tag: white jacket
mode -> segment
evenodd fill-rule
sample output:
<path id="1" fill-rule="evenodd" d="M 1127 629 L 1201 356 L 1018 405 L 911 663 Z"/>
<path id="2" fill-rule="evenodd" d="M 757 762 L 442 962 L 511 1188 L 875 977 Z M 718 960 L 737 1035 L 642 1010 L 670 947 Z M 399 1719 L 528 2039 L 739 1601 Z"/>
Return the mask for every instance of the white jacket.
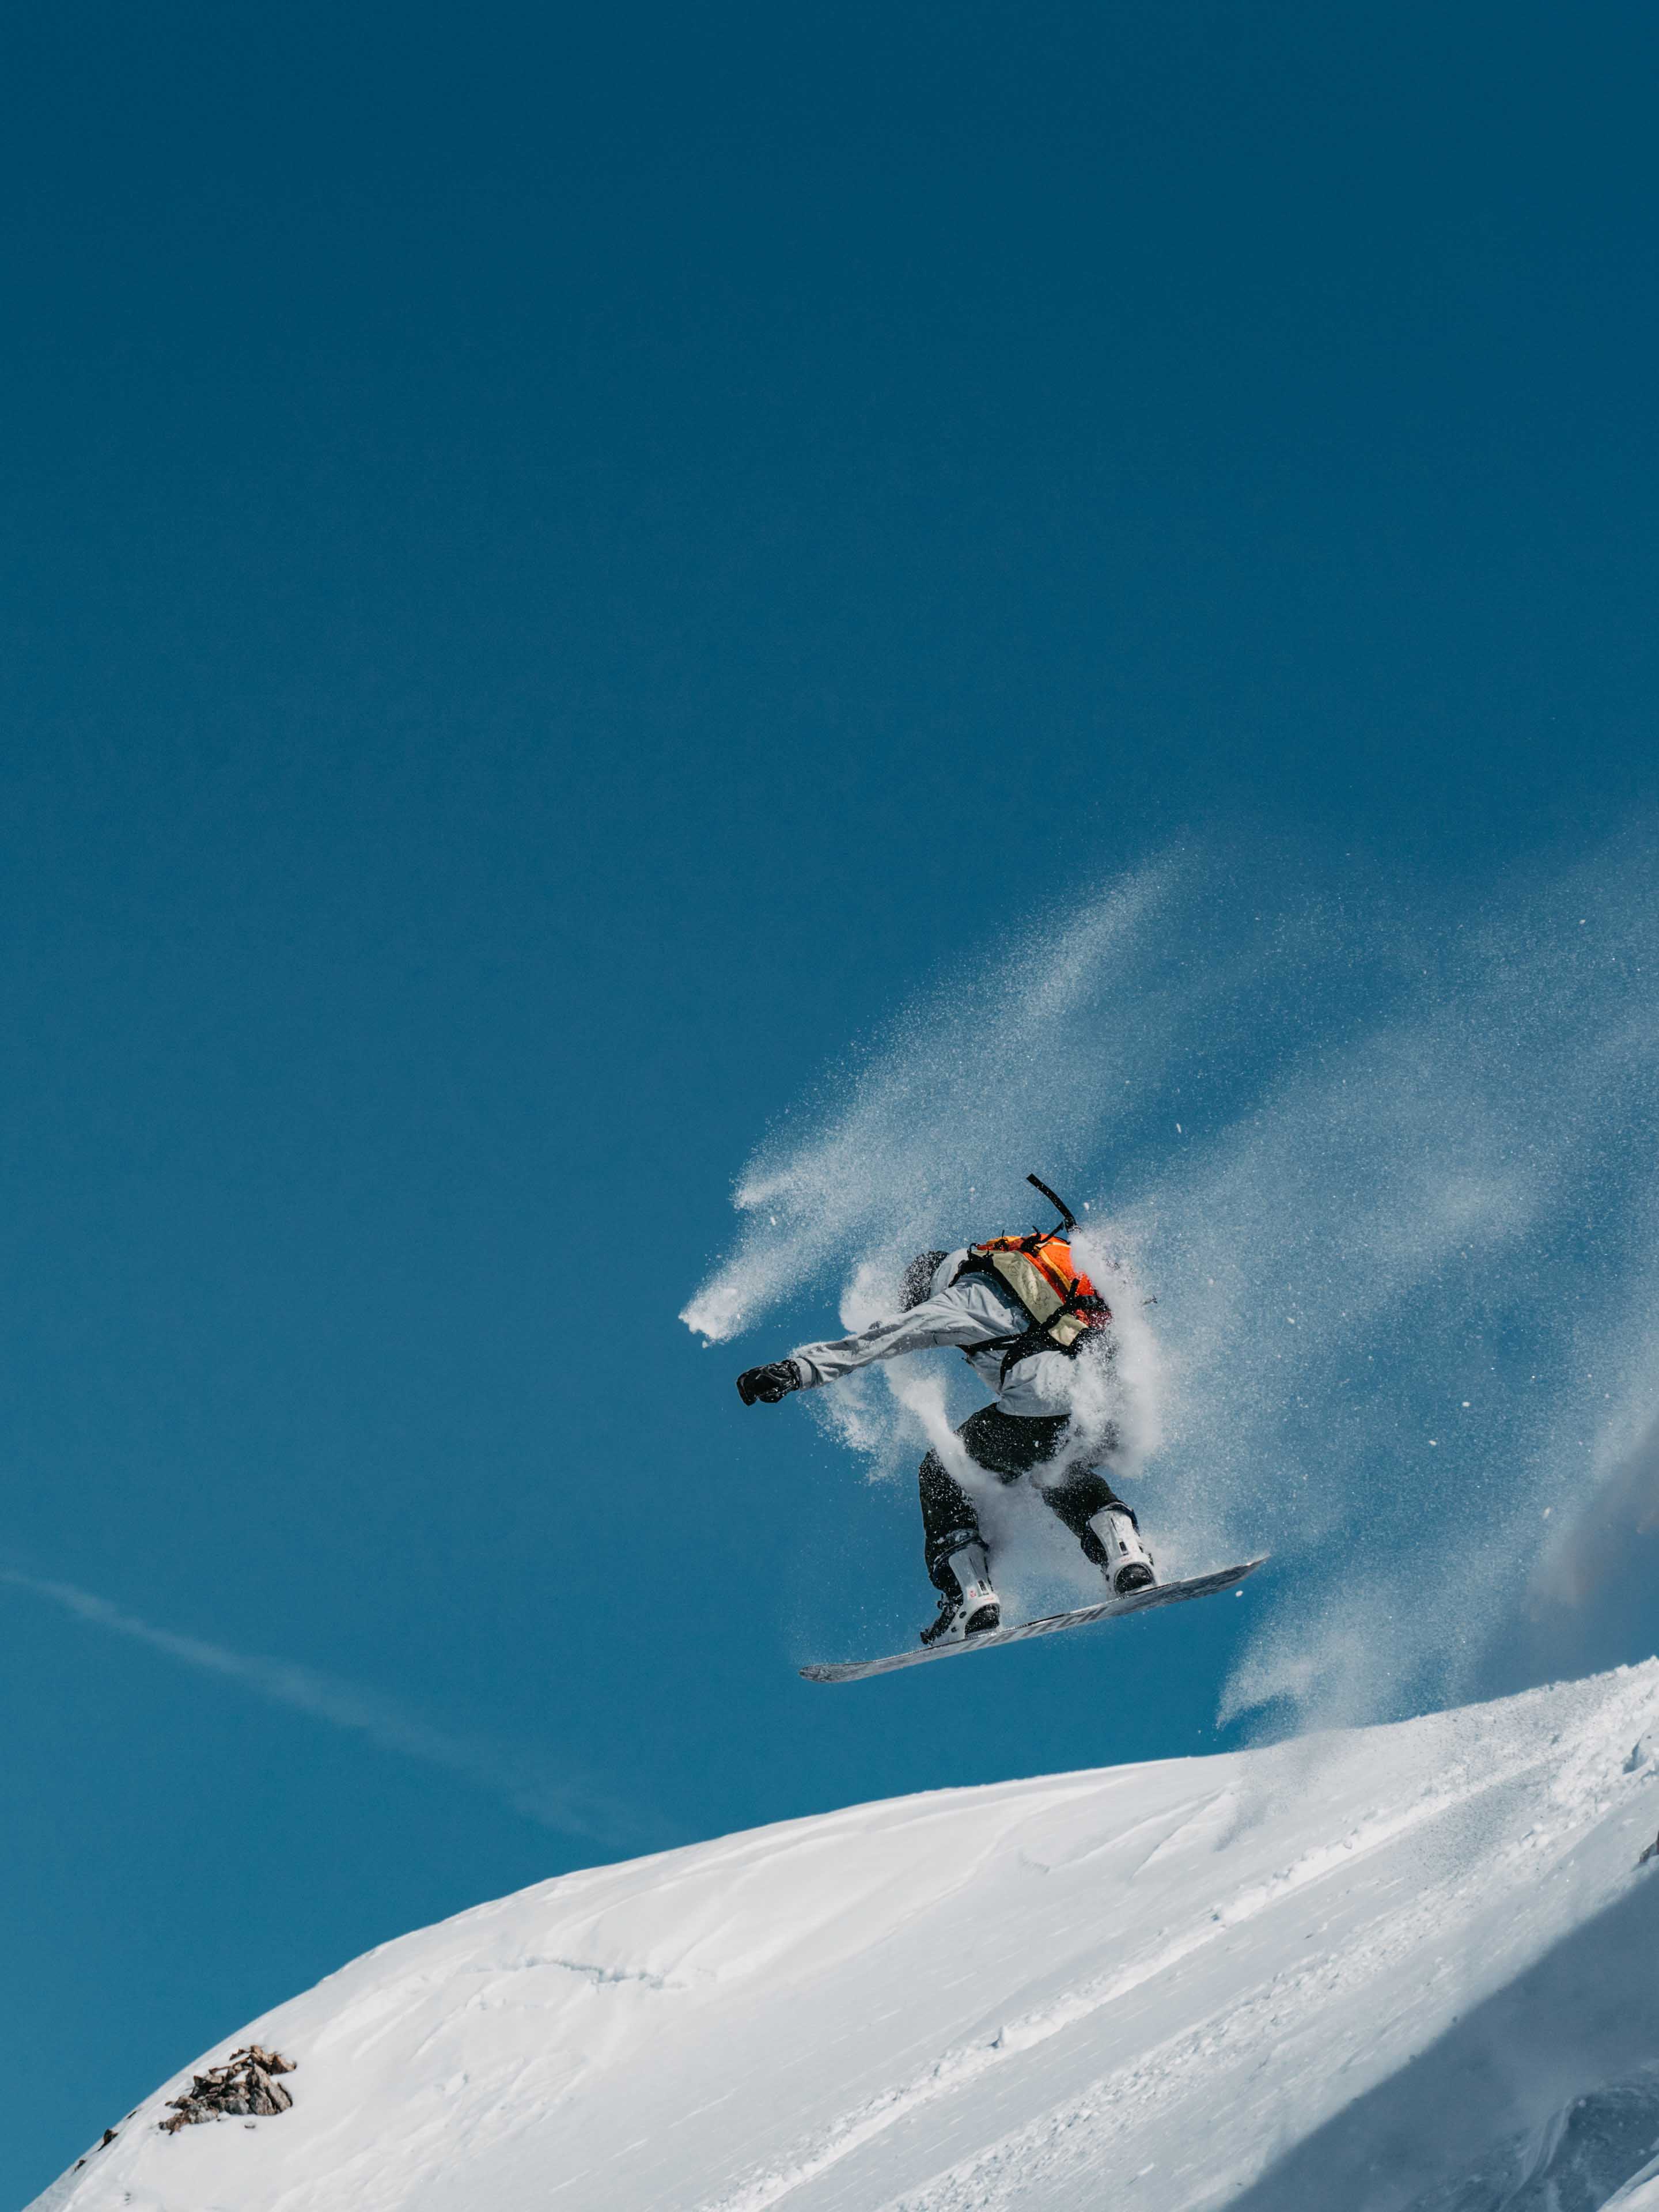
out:
<path id="1" fill-rule="evenodd" d="M 977 1272 L 951 1281 L 968 1252 L 965 1247 L 946 1256 L 933 1274 L 927 1299 L 902 1314 L 878 1320 L 853 1337 L 802 1347 L 791 1354 L 804 1388 L 817 1387 L 871 1363 L 939 1346 L 960 1347 L 1005 1413 L 1024 1418 L 1070 1416 L 1079 1379 L 1079 1359 L 1056 1351 L 1036 1352 L 1019 1360 L 1003 1381 L 1003 1351 L 976 1352 L 974 1347 L 1022 1334 L 1032 1325 L 1024 1309 L 995 1278 Z"/>

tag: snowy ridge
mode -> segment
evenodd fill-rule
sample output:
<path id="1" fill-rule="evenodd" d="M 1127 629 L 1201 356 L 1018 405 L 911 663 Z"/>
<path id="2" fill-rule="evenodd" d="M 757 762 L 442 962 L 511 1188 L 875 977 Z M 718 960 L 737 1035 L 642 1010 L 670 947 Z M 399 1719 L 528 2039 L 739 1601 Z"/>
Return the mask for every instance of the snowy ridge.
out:
<path id="1" fill-rule="evenodd" d="M 298 2059 L 291 2113 L 160 2136 L 166 2083 L 104 2149 L 37 2200 L 37 2212 L 1065 2212 L 1121 2202 L 1143 2212 L 1229 2206 L 1387 2212 L 1468 2173 L 1575 2098 L 1659 2057 L 1652 1954 L 1620 1916 L 1659 1932 L 1659 1869 L 1635 1863 L 1659 1826 L 1659 1662 L 1480 1707 L 1248 1752 L 952 1791 L 854 1808 L 552 1881 L 386 1945 L 230 2037 L 209 2059 L 252 2039 Z M 1417 2061 L 1449 2085 L 1461 2066 L 1486 2067 L 1502 2088 L 1461 2097 L 1389 2153 L 1391 2084 Z M 1581 1949 L 1596 2003 L 1547 1994 L 1550 2034 L 1504 2023 L 1533 1973 L 1571 1972 Z M 1443 2200 L 1468 2212 L 1532 2202 L 1507 2181 Z M 1588 2205 L 1606 2203 L 1659 2148 L 1639 2142 Z"/>

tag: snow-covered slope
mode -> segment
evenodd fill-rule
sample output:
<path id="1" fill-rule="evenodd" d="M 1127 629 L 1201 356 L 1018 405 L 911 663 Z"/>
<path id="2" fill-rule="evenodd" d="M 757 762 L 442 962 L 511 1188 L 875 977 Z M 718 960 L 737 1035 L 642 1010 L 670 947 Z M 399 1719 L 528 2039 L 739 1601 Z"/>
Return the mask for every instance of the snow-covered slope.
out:
<path id="1" fill-rule="evenodd" d="M 299 2061 L 289 2114 L 159 2133 L 168 2085 L 37 2203 L 40 2212 L 896 2212 L 1317 2207 L 1597 2205 L 1638 2176 L 1659 2130 L 1658 1865 L 1636 1866 L 1659 1826 L 1659 1662 L 1492 1705 L 1252 1752 L 1054 1777 L 869 1805 L 554 1881 L 385 1946 L 254 2023 L 207 2058 L 256 2039 Z"/>

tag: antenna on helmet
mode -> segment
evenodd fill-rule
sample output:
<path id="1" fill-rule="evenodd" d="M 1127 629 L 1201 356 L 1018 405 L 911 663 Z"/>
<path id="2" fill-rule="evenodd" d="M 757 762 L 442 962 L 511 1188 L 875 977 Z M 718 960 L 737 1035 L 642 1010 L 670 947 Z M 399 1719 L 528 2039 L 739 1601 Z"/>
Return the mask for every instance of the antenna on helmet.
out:
<path id="1" fill-rule="evenodd" d="M 1054 1206 L 1060 1216 L 1063 1228 L 1068 1234 L 1075 1230 L 1077 1225 L 1075 1215 L 1056 1193 L 1033 1174 L 1028 1174 L 1026 1180 L 1046 1199 Z"/>

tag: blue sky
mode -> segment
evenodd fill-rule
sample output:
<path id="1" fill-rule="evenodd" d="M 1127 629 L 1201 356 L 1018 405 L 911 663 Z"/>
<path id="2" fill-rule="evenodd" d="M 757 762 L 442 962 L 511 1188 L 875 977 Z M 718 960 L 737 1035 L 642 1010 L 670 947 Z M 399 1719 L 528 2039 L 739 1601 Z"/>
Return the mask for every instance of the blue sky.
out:
<path id="1" fill-rule="evenodd" d="M 1572 1540 L 1577 1611 L 1540 1620 L 1527 1531 L 1605 1497 L 1641 1521 L 1649 1383 L 1655 526 L 1654 20 L 1636 7 L 726 8 L 168 7 L 124 20 L 71 1 L 5 32 L 6 544 L 0 781 L 0 1245 L 3 2041 L 0 2196 L 21 2201 L 174 2065 L 375 1941 L 561 1869 L 880 1794 L 1214 1746 L 1218 1711 L 1347 1714 L 1646 1654 L 1656 1621 L 1615 1514 Z M 1140 1501 L 1186 1544 L 1267 1534 L 1284 1561 L 1245 1598 L 847 1692 L 799 1684 L 797 1662 L 908 1637 L 927 1613 L 908 1496 L 797 1406 L 744 1414 L 733 1370 L 829 1327 L 868 1224 L 791 1261 L 766 1324 L 711 1352 L 677 1317 L 743 1239 L 731 1196 L 750 1161 L 796 1168 L 842 1128 L 896 1217 L 945 1237 L 1024 1224 L 1024 1173 L 1051 1171 L 1139 1236 L 1178 1369 L 1170 1443 Z M 1046 1091 L 1022 1085 L 999 1042 L 1022 989 L 1063 977 Z M 1123 942 L 1080 954 L 1066 930 L 1135 883 L 1158 886 Z M 1466 1633 L 1448 1591 L 1480 1565 L 1485 1596 Z M 984 1008 L 994 1083 L 951 1010 Z M 905 1143 L 870 1108 L 912 1099 Z"/>

